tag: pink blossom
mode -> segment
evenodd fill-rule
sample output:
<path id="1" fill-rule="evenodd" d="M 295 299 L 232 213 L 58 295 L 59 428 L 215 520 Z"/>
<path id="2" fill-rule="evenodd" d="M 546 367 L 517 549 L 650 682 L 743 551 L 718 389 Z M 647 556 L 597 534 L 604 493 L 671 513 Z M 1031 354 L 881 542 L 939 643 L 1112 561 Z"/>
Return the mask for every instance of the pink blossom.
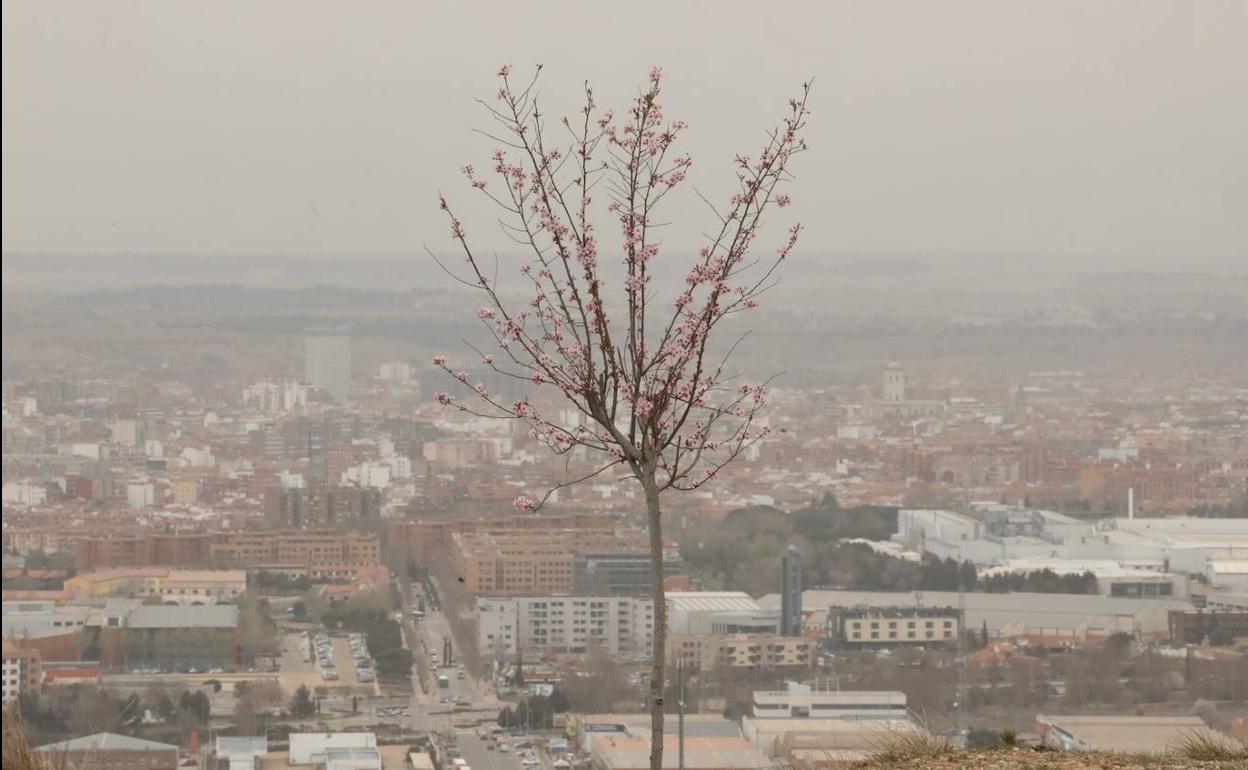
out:
<path id="1" fill-rule="evenodd" d="M 444 199 L 438 200 L 469 269 L 463 281 L 482 290 L 485 305 L 476 311 L 505 353 L 507 375 L 535 386 L 552 385 L 575 409 L 577 423 L 564 426 L 543 417 L 527 400 L 503 401 L 479 383 L 467 393 L 482 400 L 480 415 L 515 418 L 535 441 L 561 455 L 582 447 L 618 462 L 622 460 L 668 474 L 667 487 L 690 489 L 707 482 L 748 443 L 768 433 L 750 428 L 767 399 L 762 385 L 729 386 L 711 358 L 718 324 L 731 313 L 755 307 L 762 281 L 795 247 L 801 225 L 761 250 L 757 243 L 768 206 L 789 207 L 790 198 L 776 189 L 791 180 L 786 164 L 805 147 L 800 134 L 805 125 L 805 97 L 791 103 L 787 115 L 755 154 L 735 156 L 738 185 L 727 209 L 723 209 L 698 255 L 685 269 L 685 284 L 672 286 L 675 308 L 651 296 L 652 277 L 670 221 L 663 194 L 686 181 L 693 161 L 674 149 L 688 124 L 667 116 L 659 100 L 662 69 L 652 68 L 648 85 L 618 113 L 598 110 L 589 91 L 582 113 L 559 121 L 572 135 L 553 142 L 544 127 L 553 116 L 538 112 L 533 89 L 511 92 L 509 66 L 499 68 L 501 137 L 516 150 L 494 149 L 490 168 L 502 178 L 485 196 L 504 210 L 504 228 L 529 252 L 519 271 L 530 282 L 527 296 L 493 281 L 501 272 L 467 236 L 463 225 Z M 606 236 L 595 229 L 595 202 L 617 221 Z M 451 372 L 446 355 L 437 355 L 434 363 L 468 386 L 467 372 Z M 477 414 L 461 399 L 438 393 L 437 402 Z M 475 189 L 486 189 L 470 164 L 460 168 Z M 539 504 L 524 495 L 515 499 L 516 510 L 535 510 Z M 493 356 L 480 354 L 481 361 L 493 367 Z M 776 247 L 777 257 L 757 253 Z M 606 190 L 593 202 L 590 192 Z"/>

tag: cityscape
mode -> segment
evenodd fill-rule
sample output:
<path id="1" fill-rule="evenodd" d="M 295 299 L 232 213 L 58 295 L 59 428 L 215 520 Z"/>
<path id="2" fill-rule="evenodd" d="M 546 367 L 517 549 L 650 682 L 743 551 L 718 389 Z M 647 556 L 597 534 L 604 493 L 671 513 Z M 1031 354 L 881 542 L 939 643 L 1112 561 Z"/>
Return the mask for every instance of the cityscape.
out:
<path id="1" fill-rule="evenodd" d="M 137 178 L 111 180 L 145 214 L 106 227 L 72 208 L 50 214 L 32 154 L 59 152 L 60 137 L 42 139 L 45 97 L 66 114 L 97 98 L 60 82 L 33 40 L 66 49 L 116 18 L 162 72 L 199 62 L 190 82 L 269 130 L 308 105 L 258 83 L 287 67 L 234 24 L 212 14 L 140 18 L 112 3 L 52 11 L 21 2 L 5 9 L 5 206 L 3 336 L 3 692 L 5 765 L 39 769 L 612 770 L 808 770 L 842 768 L 1233 768 L 1248 764 L 1248 241 L 1242 141 L 1223 141 L 1200 194 L 1219 189 L 1228 217 L 1177 232 L 1159 251 L 1097 218 L 1062 212 L 1070 232 L 1045 241 L 1021 226 L 933 223 L 888 201 L 899 230 L 961 233 L 926 250 L 904 236 L 820 232 L 843 190 L 826 186 L 824 146 L 841 141 L 824 116 L 850 116 L 820 32 L 796 31 L 797 97 L 774 82 L 777 63 L 748 69 L 771 111 L 755 115 L 754 93 L 730 119 L 712 110 L 721 81 L 674 82 L 691 54 L 664 37 L 629 91 L 578 53 L 561 53 L 555 77 L 518 48 L 499 48 L 517 63 L 462 74 L 431 68 L 402 82 L 458 99 L 428 114 L 471 135 L 475 92 L 505 138 L 483 131 L 487 146 L 437 144 L 419 163 L 422 214 L 383 236 L 289 179 L 281 189 L 327 206 L 304 221 L 280 206 L 169 216 L 169 198 L 209 192 L 141 190 L 155 156 L 131 147 Z M 1147 1 L 1092 20 L 1065 3 L 1051 32 L 1085 24 L 1102 31 L 1124 19 L 1160 36 L 1172 7 L 1186 7 L 1207 44 L 1178 80 L 1244 57 L 1227 28 L 1248 37 L 1243 8 Z M 360 39 L 359 61 L 300 37 L 289 45 L 304 66 L 389 85 L 400 35 L 313 9 L 308 28 Z M 386 142 L 349 86 L 319 93 L 361 125 L 332 127 L 343 142 Z M 651 207 L 677 189 L 661 217 L 690 221 L 704 200 L 728 235 L 667 236 Z M 705 144 L 708 166 L 724 140 L 751 147 L 761 135 L 764 149 L 726 164 L 722 180 L 668 146 Z M 945 0 L 934 7 L 1021 44 L 1032 38 L 976 4 Z M 808 11 L 859 25 L 871 41 L 894 22 L 851 4 Z M 449 191 L 462 181 L 503 208 L 500 243 L 488 241 L 491 218 Z M 1183 113 L 1182 131 L 1248 129 L 1242 105 L 1218 119 Z M 232 184 L 265 186 L 280 165 L 255 148 Z M 1136 50 L 1105 51 L 1091 32 L 1071 43 L 1078 56 L 1130 67 Z M 686 123 L 660 113 L 659 99 L 716 125 L 685 140 Z M 534 74 L 574 119 L 545 121 Z M 1142 203 L 1103 214 L 1163 232 Z M 994 46 L 1010 88 L 1033 71 Z M 579 7 L 558 15 L 567 36 L 599 17 Z M 716 23 L 745 39 L 751 13 L 736 7 Z M 383 195 L 358 171 L 333 185 L 359 184 L 362 208 Z M 505 11 L 516 30 L 538 30 L 543 11 Z M 581 68 L 612 87 L 569 97 Z M 443 149 L 477 154 L 478 168 L 442 163 Z M 1075 75 L 1033 87 L 1084 95 Z M 461 70 L 467 54 L 418 27 Z M 132 73 L 125 54 L 108 49 L 104 66 Z M 238 72 L 224 63 L 221 40 L 240 47 Z M 702 15 L 683 7 L 670 24 L 682 30 Z M 866 55 L 838 36 L 851 70 Z M 259 33 L 282 26 L 268 10 L 255 18 Z M 622 109 L 597 116 L 608 90 Z M 260 93 L 247 109 L 229 90 Z M 119 97 L 144 86 L 113 81 Z"/>

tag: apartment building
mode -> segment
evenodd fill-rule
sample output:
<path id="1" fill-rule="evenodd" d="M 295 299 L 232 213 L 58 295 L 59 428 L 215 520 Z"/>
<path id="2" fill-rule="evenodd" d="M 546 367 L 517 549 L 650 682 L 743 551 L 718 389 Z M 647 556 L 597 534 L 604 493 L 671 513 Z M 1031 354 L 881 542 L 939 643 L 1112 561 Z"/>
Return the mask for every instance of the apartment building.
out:
<path id="1" fill-rule="evenodd" d="M 81 537 L 74 542 L 77 564 L 79 571 L 125 567 L 168 566 L 196 566 L 206 563 L 213 537 L 210 533 L 165 533 L 139 532 L 125 535 L 94 537 Z"/>
<path id="2" fill-rule="evenodd" d="M 8 526 L 5 532 L 11 551 L 18 554 L 26 554 L 32 551 L 56 552 L 74 549 L 79 540 L 107 537 L 116 532 L 114 527 L 71 526 L 67 521 L 64 526 Z"/>
<path id="3" fill-rule="evenodd" d="M 256 532 L 220 533 L 216 535 L 210 549 L 210 557 L 213 563 L 246 568 L 280 571 L 302 571 L 328 565 L 373 565 L 381 563 L 380 543 L 377 535 L 328 529 L 310 530 L 291 529 L 272 532 Z"/>
<path id="4" fill-rule="evenodd" d="M 405 544 L 410 559 L 419 565 L 428 566 L 436 559 L 445 557 L 452 545 L 452 535 L 458 533 L 526 531 L 531 532 L 572 529 L 607 534 L 614 531 L 614 525 L 609 516 L 599 514 L 570 513 L 564 514 L 520 515 L 446 519 L 406 519 L 389 522 L 388 538 Z"/>
<path id="5" fill-rule="evenodd" d="M 374 520 L 380 517 L 381 493 L 377 488 L 346 485 L 334 486 L 319 485 L 309 488 L 271 488 L 265 491 L 264 506 L 266 524 L 271 527 L 327 526 L 362 520 Z"/>
<path id="6" fill-rule="evenodd" d="M 586 597 L 545 595 L 503 598 L 479 598 L 476 607 L 479 649 L 483 657 L 497 660 L 534 659 L 548 653 L 563 654 L 583 654 L 597 647 L 613 656 L 631 658 L 649 656 L 653 642 L 653 602 L 649 599 L 613 596 Z"/>
<path id="7" fill-rule="evenodd" d="M 7 705 L 16 702 L 21 695 L 34 695 L 39 693 L 42 681 L 40 652 L 36 649 L 23 648 L 6 638 L 3 642 L 3 704 Z"/>
<path id="8" fill-rule="evenodd" d="M 305 570 L 312 566 L 334 564 L 342 565 L 375 564 L 380 563 L 380 544 L 377 535 L 329 529 L 286 529 L 274 531 L 252 531 L 201 533 L 150 533 L 108 538 L 84 539 L 76 543 L 79 571 L 100 570 L 116 568 L 225 566 L 239 568 Z"/>
<path id="9" fill-rule="evenodd" d="M 832 643 L 845 646 L 893 646 L 901 644 L 925 644 L 957 642 L 960 624 L 958 610 L 947 608 L 896 607 L 890 608 L 833 608 L 828 611 L 827 634 Z"/>
<path id="10" fill-rule="evenodd" d="M 739 634 L 725 635 L 703 634 L 672 634 L 667 641 L 668 660 L 680 664 L 689 669 L 706 670 L 729 668 L 760 670 L 809 668 L 813 663 L 817 643 L 814 639 L 767 634 Z"/>
<path id="11" fill-rule="evenodd" d="M 506 595 L 538 595 L 570 593 L 573 589 L 574 556 L 581 551 L 612 549 L 638 545 L 631 538 L 618 536 L 614 531 L 559 530 L 454 533 L 451 537 L 450 558 L 456 577 L 461 580 L 466 590 L 475 594 Z"/>

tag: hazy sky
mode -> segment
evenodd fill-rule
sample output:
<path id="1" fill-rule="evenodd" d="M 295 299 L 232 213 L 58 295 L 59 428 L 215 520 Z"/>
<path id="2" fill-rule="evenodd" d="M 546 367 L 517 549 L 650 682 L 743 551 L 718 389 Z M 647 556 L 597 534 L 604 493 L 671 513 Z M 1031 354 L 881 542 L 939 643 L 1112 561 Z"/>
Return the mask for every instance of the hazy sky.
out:
<path id="1" fill-rule="evenodd" d="M 601 103 L 624 103 L 653 63 L 665 67 L 667 112 L 688 118 L 697 186 L 720 196 L 734 151 L 753 151 L 789 96 L 809 75 L 817 78 L 808 154 L 800 158 L 794 209 L 809 225 L 803 253 L 891 254 L 1113 255 L 1155 265 L 1160 257 L 1200 256 L 1228 264 L 1248 255 L 1248 0 L 1098 0 L 737 3 L 599 2 L 92 2 L 4 2 L 3 6 L 3 249 L 8 252 L 252 254 L 400 254 L 446 238 L 434 204 L 439 188 L 465 196 L 457 170 L 465 161 L 486 165 L 491 145 L 468 131 L 485 123 L 471 97 L 493 94 L 496 66 L 546 64 L 543 94 L 549 108 L 573 108 L 581 79 L 593 80 Z M 692 200 L 674 214 L 704 215 Z"/>

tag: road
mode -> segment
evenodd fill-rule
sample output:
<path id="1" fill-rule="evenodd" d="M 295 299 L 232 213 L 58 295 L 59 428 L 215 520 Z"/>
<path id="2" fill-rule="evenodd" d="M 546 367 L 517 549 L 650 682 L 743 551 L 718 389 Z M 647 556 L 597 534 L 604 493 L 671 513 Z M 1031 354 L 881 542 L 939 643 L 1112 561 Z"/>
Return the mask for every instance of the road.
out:
<path id="1" fill-rule="evenodd" d="M 405 637 L 415 656 L 423 656 L 423 665 L 429 668 L 429 678 L 423 685 L 419 680 L 419 666 L 413 669 L 413 693 L 410 707 L 412 728 L 418 730 L 451 731 L 455 724 L 494 718 L 502 706 L 494 697 L 488 686 L 475 681 L 467 673 L 461 680 L 455 667 L 441 668 L 443 640 L 452 638 L 452 660 L 459 661 L 459 655 L 446 616 L 440 611 L 433 611 L 426 601 L 426 617 L 419 623 L 412 622 L 407 612 L 420 589 L 403 578 L 400 582 L 400 590 L 403 597 L 405 619 L 403 625 Z M 437 688 L 436 677 L 443 674 L 449 678 L 449 687 L 444 690 Z M 471 710 L 452 712 L 456 701 L 470 703 Z M 430 652 L 436 653 L 437 661 L 430 656 Z"/>
<path id="2" fill-rule="evenodd" d="M 488 750 L 486 746 L 486 742 L 478 738 L 475 733 L 467 732 L 460 732 L 457 737 L 458 746 L 464 759 L 472 770 L 542 770 L 541 766 L 534 768 L 524 768 L 521 762 L 521 757 L 514 751 L 506 753 Z"/>

